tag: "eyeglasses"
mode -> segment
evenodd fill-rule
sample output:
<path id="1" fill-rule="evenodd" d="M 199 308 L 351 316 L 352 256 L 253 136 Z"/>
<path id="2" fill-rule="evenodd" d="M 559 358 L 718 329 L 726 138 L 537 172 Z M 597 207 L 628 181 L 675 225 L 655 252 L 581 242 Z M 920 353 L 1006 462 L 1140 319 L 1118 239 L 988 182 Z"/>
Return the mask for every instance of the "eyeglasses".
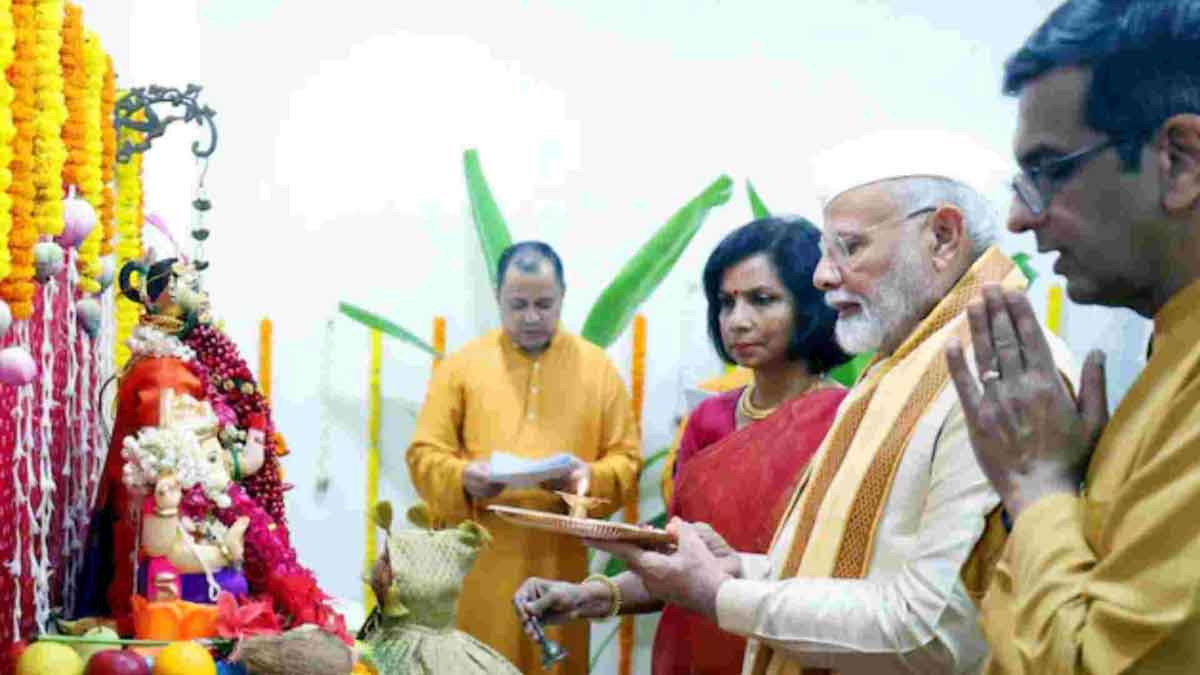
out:
<path id="1" fill-rule="evenodd" d="M 1062 187 L 1083 165 L 1109 148 L 1118 145 L 1129 139 L 1123 136 L 1107 139 L 1061 157 L 1046 160 L 1026 169 L 1014 177 L 1012 184 L 1013 189 L 1024 205 L 1036 217 L 1040 217 L 1048 207 L 1056 191 Z"/>
<path id="2" fill-rule="evenodd" d="M 848 243 L 843 236 L 823 233 L 821 237 L 822 254 L 830 258 L 839 269 L 848 269 L 854 259 L 865 247 L 862 243 L 856 242 Z M 898 218 L 883 221 L 867 227 L 873 229 L 901 223 L 917 216 L 936 211 L 940 207 L 934 206 L 929 206 L 918 209 Z"/>

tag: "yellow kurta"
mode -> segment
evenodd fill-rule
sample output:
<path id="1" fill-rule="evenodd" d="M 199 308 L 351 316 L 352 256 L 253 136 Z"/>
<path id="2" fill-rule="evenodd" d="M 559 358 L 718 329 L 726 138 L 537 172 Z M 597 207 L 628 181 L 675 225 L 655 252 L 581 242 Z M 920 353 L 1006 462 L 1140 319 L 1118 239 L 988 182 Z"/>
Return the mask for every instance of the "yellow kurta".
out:
<path id="1" fill-rule="evenodd" d="M 1092 458 L 1082 494 L 1049 496 L 1028 507 L 1018 519 L 983 605 L 982 621 L 993 654 L 988 673 L 1182 673 L 1200 670 L 1200 285 L 1198 281 L 1176 295 L 1155 316 L 1154 351 L 1149 363 L 1107 425 Z"/>
<path id="2" fill-rule="evenodd" d="M 407 456 L 411 477 L 418 492 L 447 526 L 471 517 L 492 532 L 493 543 L 483 550 L 466 580 L 458 613 L 458 627 L 500 651 L 524 673 L 541 673 L 539 648 L 524 635 L 512 609 L 512 598 L 519 584 L 530 576 L 578 582 L 588 575 L 586 550 L 577 539 L 512 526 L 484 509 L 490 503 L 566 513 L 560 497 L 541 489 L 508 490 L 492 500 L 469 500 L 463 489 L 462 473 L 469 462 L 486 459 L 497 450 L 536 460 L 567 451 L 590 463 L 592 473 L 589 494 L 609 500 L 608 506 L 592 510 L 592 517 L 610 516 L 635 489 L 642 460 L 630 399 L 615 367 L 599 347 L 559 330 L 548 349 L 535 360 L 522 353 L 500 330 L 487 333 L 444 361 L 434 372 Z M 587 673 L 589 624 L 576 622 L 547 632 L 571 653 L 555 673 Z"/>

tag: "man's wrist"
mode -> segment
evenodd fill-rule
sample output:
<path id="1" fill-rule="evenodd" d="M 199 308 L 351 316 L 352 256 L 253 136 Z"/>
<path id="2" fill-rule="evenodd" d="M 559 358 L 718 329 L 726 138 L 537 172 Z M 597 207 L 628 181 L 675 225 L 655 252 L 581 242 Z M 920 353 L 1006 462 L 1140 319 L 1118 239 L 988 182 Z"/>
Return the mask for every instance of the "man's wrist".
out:
<path id="1" fill-rule="evenodd" d="M 1022 512 L 1030 506 L 1044 498 L 1059 494 L 1069 494 L 1075 496 L 1079 495 L 1079 482 L 1074 477 L 1060 474 L 1043 478 L 1035 476 L 1029 476 L 1016 483 L 1002 495 L 1005 510 L 1008 515 L 1010 525 L 1015 523 Z"/>

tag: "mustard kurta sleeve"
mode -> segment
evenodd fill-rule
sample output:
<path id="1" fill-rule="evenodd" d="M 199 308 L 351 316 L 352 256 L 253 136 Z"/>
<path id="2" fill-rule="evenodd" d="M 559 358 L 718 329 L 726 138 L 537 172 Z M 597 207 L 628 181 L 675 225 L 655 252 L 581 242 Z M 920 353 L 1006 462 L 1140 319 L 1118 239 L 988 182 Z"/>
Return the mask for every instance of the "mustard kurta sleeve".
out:
<path id="1" fill-rule="evenodd" d="M 674 491 L 674 475 L 681 441 L 687 425 L 687 416 L 677 426 L 673 440 L 663 464 L 664 464 L 660 478 L 660 489 L 665 508 L 669 510 Z"/>
<path id="2" fill-rule="evenodd" d="M 463 487 L 463 474 L 468 462 L 464 457 L 461 430 L 465 407 L 459 360 L 449 358 L 436 368 L 429 383 L 425 401 L 418 416 L 412 440 L 406 455 L 410 476 L 419 495 L 432 509 L 438 517 L 450 522 L 457 522 L 471 517 L 471 506 Z"/>
<path id="3" fill-rule="evenodd" d="M 1021 514 L 1012 533 L 1005 561 L 1012 574 L 1014 644 L 1022 673 L 1182 672 L 1178 668 L 1194 669 L 1200 661 L 1200 516 L 1200 414 L 1200 381 L 1195 381 L 1175 397 L 1160 426 L 1145 429 L 1147 443 L 1140 448 L 1126 447 L 1120 451 L 1147 454 L 1121 487 L 1113 494 L 1057 495 L 1040 500 Z M 1104 523 L 1100 540 L 1093 547 L 1085 534 L 1098 523 Z"/>
<path id="4" fill-rule="evenodd" d="M 596 460 L 589 463 L 592 475 L 589 490 L 590 495 L 608 500 L 606 504 L 590 509 L 592 517 L 606 518 L 623 506 L 625 502 L 636 490 L 643 460 L 640 448 L 640 433 L 634 417 L 631 400 L 615 367 L 609 361 L 603 360 L 604 375 L 602 425 L 600 449 Z"/>

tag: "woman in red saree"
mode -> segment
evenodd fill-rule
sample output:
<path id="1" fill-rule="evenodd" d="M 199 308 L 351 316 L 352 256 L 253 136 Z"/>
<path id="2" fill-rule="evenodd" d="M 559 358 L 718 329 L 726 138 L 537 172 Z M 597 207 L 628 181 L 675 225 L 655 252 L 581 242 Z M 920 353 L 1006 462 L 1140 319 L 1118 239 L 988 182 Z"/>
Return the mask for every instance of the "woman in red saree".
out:
<path id="1" fill-rule="evenodd" d="M 715 349 L 723 359 L 754 371 L 751 385 L 705 399 L 688 418 L 675 461 L 670 513 L 687 521 L 707 523 L 737 551 L 766 552 L 778 522 L 797 483 L 833 421 L 845 391 L 826 377 L 827 371 L 849 359 L 833 341 L 834 314 L 810 280 L 820 256 L 819 231 L 803 219 L 764 218 L 730 233 L 710 255 L 703 276 L 708 308 L 708 329 Z M 670 605 L 664 607 L 653 649 L 653 675 L 740 674 L 745 640 L 724 632 L 705 618 Z M 574 585 L 531 578 L 518 590 L 514 603 L 523 622 L 534 617 L 549 624 L 574 617 L 597 618 L 611 612 L 614 594 L 608 584 L 598 580 Z M 621 607 L 621 613 L 652 611 L 661 607 Z M 620 589 L 627 574 L 612 579 Z"/>

